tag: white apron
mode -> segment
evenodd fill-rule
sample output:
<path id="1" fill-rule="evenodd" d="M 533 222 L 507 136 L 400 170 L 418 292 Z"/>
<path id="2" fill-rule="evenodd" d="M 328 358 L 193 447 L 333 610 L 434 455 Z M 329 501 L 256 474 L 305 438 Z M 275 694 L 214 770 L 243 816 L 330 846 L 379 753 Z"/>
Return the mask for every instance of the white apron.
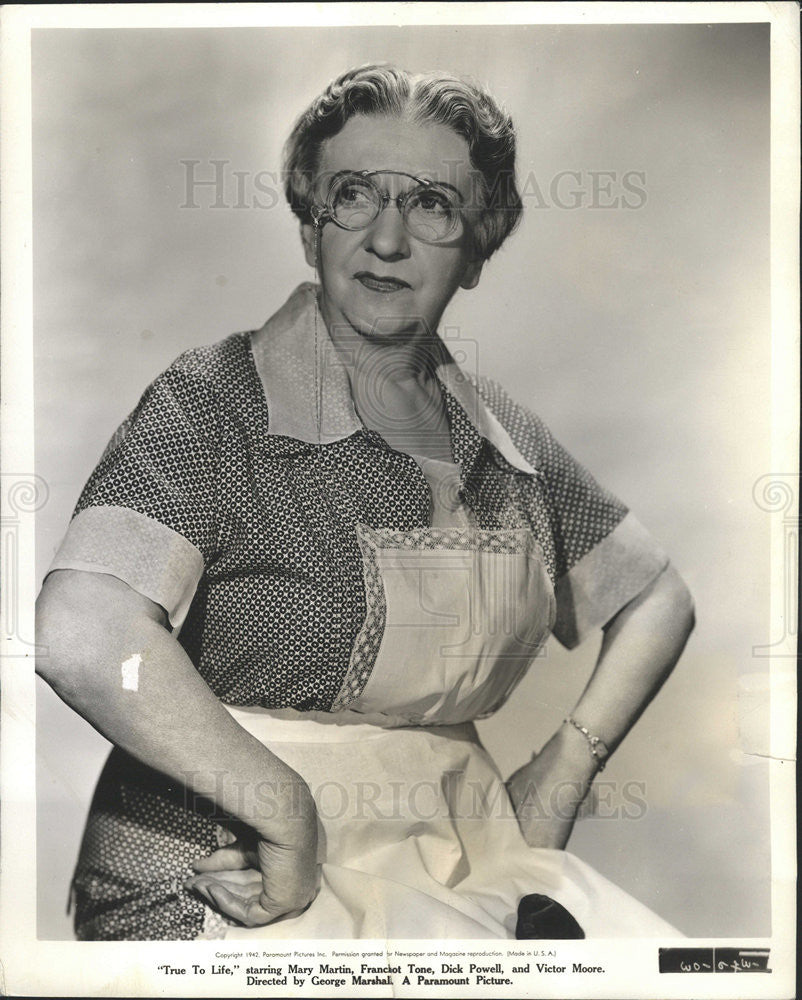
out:
<path id="1" fill-rule="evenodd" d="M 306 779 L 317 804 L 323 832 L 319 852 L 323 870 L 319 895 L 304 914 L 259 928 L 235 927 L 208 909 L 202 937 L 294 939 L 316 938 L 429 939 L 515 938 L 518 903 L 525 894 L 542 893 L 558 901 L 574 916 L 588 937 L 679 936 L 676 930 L 569 852 L 528 847 L 521 834 L 499 772 L 478 739 L 473 720 L 491 713 L 504 702 L 548 635 L 554 616 L 554 593 L 531 533 L 525 530 L 431 529 L 402 532 L 358 527 L 364 563 L 368 615 L 343 686 L 332 713 L 228 707 L 236 721 Z"/>

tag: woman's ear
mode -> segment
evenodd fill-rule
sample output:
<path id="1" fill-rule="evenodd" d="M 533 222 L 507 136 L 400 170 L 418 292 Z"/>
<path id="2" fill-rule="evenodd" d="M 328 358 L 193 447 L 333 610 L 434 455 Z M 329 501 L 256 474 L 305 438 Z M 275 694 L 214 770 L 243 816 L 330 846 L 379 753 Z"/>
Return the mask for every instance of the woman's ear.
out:
<path id="1" fill-rule="evenodd" d="M 306 261 L 310 267 L 314 268 L 317 266 L 316 253 L 316 236 L 315 231 L 316 227 L 310 223 L 301 223 L 301 235 L 304 251 Z"/>
<path id="2" fill-rule="evenodd" d="M 484 261 L 483 259 L 479 258 L 470 261 L 467 265 L 459 286 L 464 289 L 474 289 L 478 284 L 480 279 Z"/>

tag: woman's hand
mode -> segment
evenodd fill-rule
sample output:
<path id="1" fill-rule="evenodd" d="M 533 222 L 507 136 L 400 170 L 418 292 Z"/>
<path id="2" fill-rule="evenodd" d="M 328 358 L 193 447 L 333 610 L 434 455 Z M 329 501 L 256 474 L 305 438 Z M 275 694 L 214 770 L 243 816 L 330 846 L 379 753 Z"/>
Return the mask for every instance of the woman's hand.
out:
<path id="1" fill-rule="evenodd" d="M 282 917 L 294 916 L 306 909 L 316 896 L 319 886 L 317 815 L 313 801 L 303 817 L 294 817 L 287 826 L 292 828 L 281 840 L 269 839 L 249 830 L 232 843 L 193 863 L 196 874 L 183 883 L 185 888 L 199 893 L 212 907 L 247 927 L 255 927 L 270 923 Z"/>
<path id="2" fill-rule="evenodd" d="M 583 742 L 578 743 L 564 725 L 533 759 L 516 771 L 508 780 L 506 784 L 525 842 L 532 847 L 564 849 L 571 834 L 578 811 L 590 788 L 597 766 Z"/>

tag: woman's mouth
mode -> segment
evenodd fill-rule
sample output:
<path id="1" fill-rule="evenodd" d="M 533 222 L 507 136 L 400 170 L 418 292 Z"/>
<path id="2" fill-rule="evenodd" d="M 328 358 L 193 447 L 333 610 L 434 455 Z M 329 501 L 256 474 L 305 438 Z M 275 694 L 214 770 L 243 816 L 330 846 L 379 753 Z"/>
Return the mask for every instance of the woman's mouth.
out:
<path id="1" fill-rule="evenodd" d="M 382 276 L 374 274 L 370 272 L 357 272 L 354 277 L 365 287 L 371 290 L 384 293 L 390 293 L 411 287 L 408 283 L 400 279 L 388 276 Z"/>

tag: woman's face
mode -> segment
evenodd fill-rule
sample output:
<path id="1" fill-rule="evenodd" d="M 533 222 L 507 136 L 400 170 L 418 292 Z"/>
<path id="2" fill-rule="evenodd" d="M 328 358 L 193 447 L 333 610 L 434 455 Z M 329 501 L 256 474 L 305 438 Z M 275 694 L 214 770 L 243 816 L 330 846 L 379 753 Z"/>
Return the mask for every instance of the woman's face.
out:
<path id="1" fill-rule="evenodd" d="M 322 309 L 332 334 L 341 323 L 367 337 L 404 341 L 434 331 L 449 300 L 459 287 L 473 288 L 479 280 L 483 261 L 473 258 L 471 237 L 465 225 L 447 243 L 427 244 L 409 234 L 393 200 L 365 230 L 346 231 L 329 220 L 320 227 L 318 271 L 322 289 Z M 448 127 L 437 124 L 413 124 L 391 116 L 357 116 L 350 119 L 341 131 L 324 144 L 319 170 L 323 196 L 327 190 L 326 179 L 341 171 L 386 170 L 401 171 L 419 178 L 448 183 L 460 192 L 469 217 L 476 202 L 467 142 Z M 394 198 L 416 185 L 410 177 L 381 173 L 373 178 L 378 187 Z M 315 266 L 315 239 L 313 225 L 302 226 L 308 264 Z"/>

